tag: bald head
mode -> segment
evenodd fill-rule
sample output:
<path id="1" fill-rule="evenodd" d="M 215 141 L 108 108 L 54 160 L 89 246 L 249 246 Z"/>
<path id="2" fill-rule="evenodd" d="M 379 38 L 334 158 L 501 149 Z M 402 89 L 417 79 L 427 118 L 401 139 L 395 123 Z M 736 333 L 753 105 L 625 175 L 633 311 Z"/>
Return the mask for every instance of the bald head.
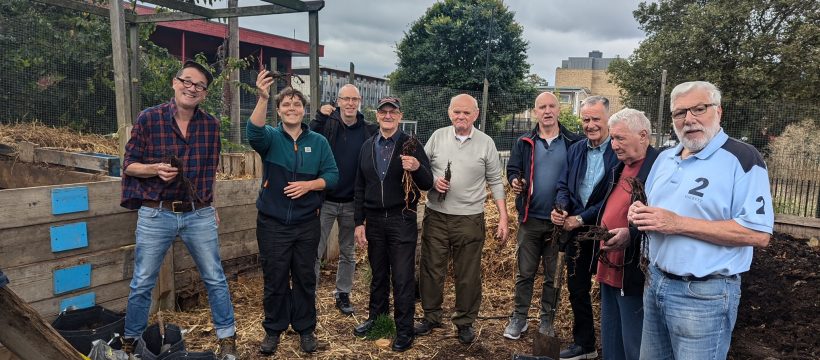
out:
<path id="1" fill-rule="evenodd" d="M 560 111 L 560 105 L 557 97 L 552 92 L 543 92 L 536 97 L 536 98 L 533 110 L 533 117 L 538 121 L 539 134 L 545 138 L 551 138 L 558 134 L 559 129 L 558 122 Z"/>
<path id="2" fill-rule="evenodd" d="M 359 90 L 354 84 L 346 84 L 340 88 L 337 100 L 337 105 L 340 110 L 340 114 L 344 122 L 349 125 L 355 123 L 357 116 L 361 99 Z"/>
<path id="3" fill-rule="evenodd" d="M 467 94 L 460 94 L 452 98 L 448 110 L 448 114 L 457 134 L 462 135 L 468 135 L 472 132 L 473 125 L 479 114 L 478 103 L 475 98 Z"/>

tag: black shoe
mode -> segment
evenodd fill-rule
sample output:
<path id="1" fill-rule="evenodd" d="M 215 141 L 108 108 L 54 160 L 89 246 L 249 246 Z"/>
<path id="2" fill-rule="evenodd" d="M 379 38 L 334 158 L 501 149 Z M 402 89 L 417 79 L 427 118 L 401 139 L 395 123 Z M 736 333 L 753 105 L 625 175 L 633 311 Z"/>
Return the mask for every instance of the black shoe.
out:
<path id="1" fill-rule="evenodd" d="M 414 327 L 414 331 L 415 335 L 421 336 L 430 334 L 433 328 L 439 328 L 443 326 L 439 323 L 433 323 L 427 320 L 428 319 L 423 319 L 419 324 Z"/>
<path id="2" fill-rule="evenodd" d="M 260 353 L 267 355 L 273 354 L 277 349 L 278 345 L 280 341 L 280 334 L 273 335 L 267 334 L 266 335 L 262 342 L 260 346 Z"/>
<path id="3" fill-rule="evenodd" d="M 462 325 L 458 327 L 458 338 L 460 343 L 464 344 L 468 344 L 472 343 L 475 339 L 475 334 L 472 325 Z"/>
<path id="4" fill-rule="evenodd" d="M 373 328 L 375 324 L 375 320 L 371 319 L 369 319 L 364 322 L 360 324 L 355 327 L 353 332 L 355 336 L 362 337 L 366 336 L 369 331 Z"/>
<path id="5" fill-rule="evenodd" d="M 313 332 L 308 332 L 300 335 L 300 346 L 301 350 L 307 353 L 314 353 L 317 349 L 317 340 Z"/>
<path id="6" fill-rule="evenodd" d="M 583 348 L 583 347 L 573 343 L 569 347 L 565 349 L 560 352 L 560 360 L 573 360 L 592 359 L 596 359 L 598 355 L 596 349 L 592 348 Z"/>
<path id="7" fill-rule="evenodd" d="M 336 306 L 342 314 L 347 315 L 351 315 L 354 313 L 354 309 L 351 304 L 348 293 L 337 293 L 336 298 Z"/>
<path id="8" fill-rule="evenodd" d="M 413 343 L 414 337 L 409 335 L 397 335 L 392 344 L 391 349 L 396 352 L 403 352 L 411 348 Z"/>

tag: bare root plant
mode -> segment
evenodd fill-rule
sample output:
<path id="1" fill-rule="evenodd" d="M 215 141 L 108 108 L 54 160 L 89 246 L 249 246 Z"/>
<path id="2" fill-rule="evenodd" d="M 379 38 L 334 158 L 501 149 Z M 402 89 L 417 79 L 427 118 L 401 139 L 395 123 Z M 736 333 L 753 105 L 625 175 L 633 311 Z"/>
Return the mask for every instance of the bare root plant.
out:
<path id="1" fill-rule="evenodd" d="M 444 179 L 449 182 L 450 181 L 452 176 L 451 167 L 451 161 L 447 161 L 447 165 L 445 170 Z M 446 191 L 439 193 L 438 198 L 439 201 L 442 202 L 446 199 L 447 191 Z"/>
<path id="2" fill-rule="evenodd" d="M 404 170 L 402 179 L 403 189 L 404 190 L 405 210 L 409 210 L 415 212 L 409 205 L 418 199 L 417 186 L 413 179 L 411 172 L 407 170 Z M 418 147 L 418 141 L 413 134 L 402 146 L 401 154 L 405 156 L 414 156 Z"/>

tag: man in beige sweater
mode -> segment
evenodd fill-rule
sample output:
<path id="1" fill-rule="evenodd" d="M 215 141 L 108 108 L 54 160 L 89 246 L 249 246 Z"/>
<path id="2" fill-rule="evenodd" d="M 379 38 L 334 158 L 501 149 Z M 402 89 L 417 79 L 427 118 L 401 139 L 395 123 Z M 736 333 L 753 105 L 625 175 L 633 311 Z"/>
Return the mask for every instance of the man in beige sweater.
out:
<path id="1" fill-rule="evenodd" d="M 444 280 L 450 253 L 453 258 L 456 294 L 455 311 L 451 322 L 457 326 L 459 342 L 466 344 L 472 343 L 476 337 L 473 328 L 481 303 L 481 258 L 485 235 L 484 204 L 488 184 L 500 215 L 496 235 L 505 245 L 508 233 L 508 220 L 502 178 L 502 169 L 497 150 L 493 141 L 490 137 L 472 126 L 479 115 L 478 101 L 470 95 L 462 94 L 452 98 L 447 112 L 453 125 L 436 130 L 425 145 L 425 151 L 430 160 L 434 181 L 434 188 L 429 191 L 423 224 L 419 279 L 424 319 L 414 328 L 417 335 L 428 335 L 433 328 L 441 327 Z M 452 176 L 445 180 L 445 171 L 449 164 Z"/>

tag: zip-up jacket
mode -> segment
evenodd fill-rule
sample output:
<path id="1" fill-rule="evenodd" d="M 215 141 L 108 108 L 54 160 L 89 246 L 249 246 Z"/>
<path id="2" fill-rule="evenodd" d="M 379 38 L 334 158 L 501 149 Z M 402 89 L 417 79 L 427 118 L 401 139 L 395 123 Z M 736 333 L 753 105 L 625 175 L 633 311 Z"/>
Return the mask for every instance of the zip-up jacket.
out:
<path id="1" fill-rule="evenodd" d="M 323 192 L 311 191 L 296 199 L 292 199 L 283 194 L 288 182 L 314 180 L 320 178 L 325 179 L 325 189 L 335 187 L 338 180 L 338 171 L 327 140 L 319 134 L 312 131 L 302 123 L 302 132 L 295 141 L 284 129 L 281 124 L 275 128 L 269 125 L 259 127 L 248 121 L 246 129 L 248 140 L 252 148 L 259 153 L 264 163 L 264 170 L 257 205 L 258 210 L 284 224 L 289 225 L 303 223 L 317 216 L 323 201 Z"/>
<path id="2" fill-rule="evenodd" d="M 585 207 L 580 195 L 580 189 L 587 167 L 587 161 L 588 139 L 573 143 L 568 150 L 567 159 L 567 165 L 563 175 L 559 177 L 555 203 L 563 207 L 572 216 L 581 215 L 583 223 L 589 225 L 596 224 L 596 218 L 602 206 L 607 187 L 606 180 L 606 174 L 620 163 L 610 145 L 605 147 L 603 156 L 604 178 L 596 184 Z"/>
<path id="3" fill-rule="evenodd" d="M 400 157 L 404 145 L 411 137 L 405 133 L 401 132 L 396 143 L 388 165 L 384 180 L 382 181 L 377 171 L 374 144 L 380 135 L 379 133 L 369 138 L 363 145 L 360 152 L 358 173 L 356 179 L 354 202 L 354 221 L 357 226 L 364 224 L 366 212 L 373 211 L 382 212 L 386 215 L 408 212 L 414 215 L 421 194 L 420 190 L 428 191 L 433 187 L 433 179 L 429 160 L 420 142 L 416 144 L 415 151 L 412 155 L 419 161 L 420 165 L 416 171 L 410 172 L 416 187 L 412 188 L 413 194 L 409 207 L 405 200 L 404 185 L 402 181 L 404 171 Z"/>
<path id="4" fill-rule="evenodd" d="M 526 222 L 528 218 L 534 181 L 533 176 L 535 152 L 532 150 L 538 138 L 538 124 L 534 129 L 529 133 L 525 134 L 518 138 L 513 147 L 506 168 L 508 180 L 509 184 L 521 174 L 523 178 L 527 179 L 528 188 L 520 193 L 516 197 L 515 203 L 518 213 L 518 220 L 522 223 Z M 559 135 L 563 140 L 568 150 L 572 144 L 582 139 L 583 137 L 568 130 L 563 125 L 559 123 Z"/>
<path id="5" fill-rule="evenodd" d="M 339 171 L 339 177 L 338 186 L 334 189 L 325 191 L 326 200 L 343 203 L 353 201 L 354 194 L 353 192 L 358 165 L 358 157 L 362 144 L 369 138 L 378 132 L 378 125 L 366 122 L 361 112 L 357 112 L 356 121 L 353 125 L 347 126 L 342 122 L 340 109 L 336 108 L 330 115 L 325 115 L 318 111 L 315 118 L 309 125 L 312 130 L 324 136 L 328 141 Z"/>
<path id="6" fill-rule="evenodd" d="M 630 296 L 642 295 L 645 280 L 645 276 L 639 267 L 641 254 L 642 240 L 642 232 L 633 226 L 629 226 L 630 238 L 630 243 L 624 250 L 624 259 L 625 265 L 623 269 L 622 289 L 623 295 Z M 636 177 L 645 184 L 650 171 L 660 152 L 650 145 L 647 149 L 647 153 Z M 624 163 L 619 163 L 616 167 L 610 171 L 605 178 L 608 188 L 604 200 L 604 204 L 606 204 L 625 167 Z M 604 205 L 597 215 L 596 223 L 600 223 L 603 216 Z M 598 253 L 600 246 L 600 241 L 593 241 L 594 245 L 594 253 Z M 597 262 L 594 260 L 590 270 L 593 274 L 597 272 Z M 627 214 L 623 214 L 625 218 Z"/>

